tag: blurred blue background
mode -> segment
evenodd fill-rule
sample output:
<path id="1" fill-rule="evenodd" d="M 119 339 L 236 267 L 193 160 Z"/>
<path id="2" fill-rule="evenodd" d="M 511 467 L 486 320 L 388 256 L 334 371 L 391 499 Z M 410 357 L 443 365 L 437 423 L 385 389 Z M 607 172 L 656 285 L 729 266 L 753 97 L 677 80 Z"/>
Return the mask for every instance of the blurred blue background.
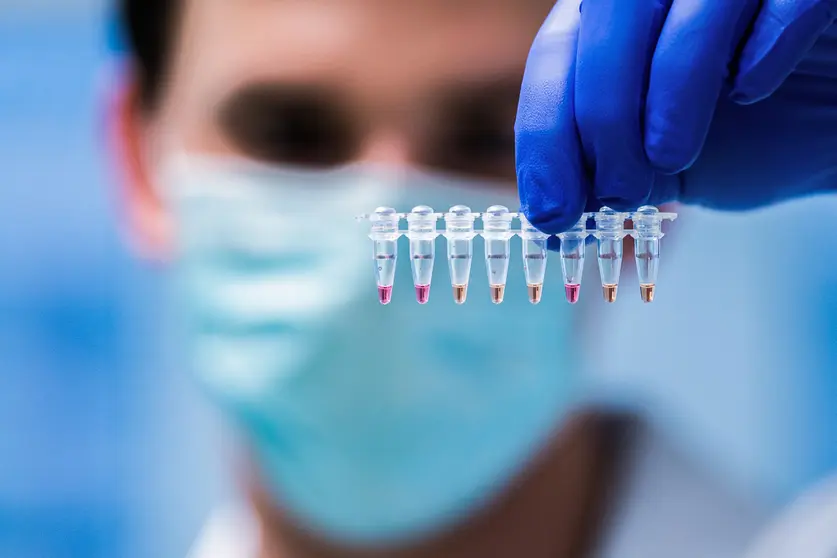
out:
<path id="1" fill-rule="evenodd" d="M 0 1 L 0 254 L 0 557 L 58 557 L 183 556 L 212 504 L 226 495 L 226 471 L 206 455 L 216 447 L 219 429 L 163 343 L 161 310 L 165 296 L 160 274 L 131 259 L 118 233 L 118 198 L 105 164 L 103 99 L 106 62 L 104 1 L 58 0 Z"/>

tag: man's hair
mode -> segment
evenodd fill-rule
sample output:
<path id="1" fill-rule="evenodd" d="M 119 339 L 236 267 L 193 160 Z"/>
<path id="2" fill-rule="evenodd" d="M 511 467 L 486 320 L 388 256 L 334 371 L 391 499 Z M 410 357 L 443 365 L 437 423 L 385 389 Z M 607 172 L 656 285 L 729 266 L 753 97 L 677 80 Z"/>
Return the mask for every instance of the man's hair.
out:
<path id="1" fill-rule="evenodd" d="M 176 32 L 176 21 L 182 0 L 119 0 L 120 20 L 129 54 L 132 58 L 141 100 L 144 107 L 148 108 L 154 105 L 165 82 Z"/>

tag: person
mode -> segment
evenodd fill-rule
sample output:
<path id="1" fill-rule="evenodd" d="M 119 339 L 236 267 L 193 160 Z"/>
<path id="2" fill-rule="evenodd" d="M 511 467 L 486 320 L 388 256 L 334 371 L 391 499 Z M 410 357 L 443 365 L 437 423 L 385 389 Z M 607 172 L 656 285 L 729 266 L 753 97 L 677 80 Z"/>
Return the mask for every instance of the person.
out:
<path id="1" fill-rule="evenodd" d="M 834 130 L 811 119 L 829 116 L 828 80 L 805 71 L 782 106 L 758 103 L 744 116 L 723 108 L 708 116 L 711 95 L 694 93 L 702 78 L 682 85 L 704 103 L 692 111 L 667 86 L 680 80 L 651 71 L 651 92 L 644 92 L 648 45 L 664 45 L 646 24 L 664 19 L 658 7 L 625 11 L 616 0 L 525 1 L 347 0 L 340 2 L 222 2 L 123 0 L 121 7 L 130 49 L 129 69 L 115 106 L 115 142 L 124 177 L 129 223 L 138 250 L 171 261 L 190 328 L 190 351 L 196 378 L 238 429 L 253 463 L 248 514 L 214 524 L 195 550 L 195 556 L 286 556 L 493 557 L 739 555 L 764 522 L 765 513 L 731 495 L 629 414 L 585 404 L 577 337 L 578 317 L 556 298 L 536 308 L 510 288 L 503 306 L 473 292 L 463 307 L 436 294 L 425 307 L 409 303 L 407 289 L 396 289 L 391 306 L 377 306 L 368 290 L 368 240 L 351 218 L 378 206 L 409 207 L 427 203 L 439 211 L 463 202 L 478 211 L 497 203 L 516 206 L 514 148 L 521 206 L 534 224 L 556 233 L 593 200 L 624 206 L 678 199 L 689 202 L 734 196 L 744 206 L 819 190 L 828 182 Z M 645 100 L 667 104 L 659 114 L 695 118 L 688 125 L 673 117 L 671 133 L 691 129 L 693 142 L 710 120 L 717 133 L 683 177 L 651 170 L 621 118 Z M 720 2 L 673 2 L 665 26 L 674 45 L 665 60 L 693 51 L 676 40 L 702 35 L 697 29 L 729 28 L 730 21 Z M 737 154 L 754 155 L 741 135 L 774 153 L 789 136 L 796 140 L 771 171 L 783 170 L 766 193 L 734 181 L 755 168 L 731 165 Z M 688 173 L 702 165 L 730 173 L 717 187 L 693 188 Z M 801 11 L 787 25 L 810 43 L 823 28 Z M 764 134 L 764 106 L 772 106 L 773 135 Z M 409 266 L 401 265 L 395 285 L 410 285 Z M 600 126 L 588 137 L 580 108 Z M 748 23 L 771 18 L 742 10 L 737 15 Z M 813 12 L 831 14 L 826 3 L 811 3 Z M 446 270 L 436 265 L 434 284 L 439 285 Z M 602 185 L 634 188 L 616 195 Z"/>

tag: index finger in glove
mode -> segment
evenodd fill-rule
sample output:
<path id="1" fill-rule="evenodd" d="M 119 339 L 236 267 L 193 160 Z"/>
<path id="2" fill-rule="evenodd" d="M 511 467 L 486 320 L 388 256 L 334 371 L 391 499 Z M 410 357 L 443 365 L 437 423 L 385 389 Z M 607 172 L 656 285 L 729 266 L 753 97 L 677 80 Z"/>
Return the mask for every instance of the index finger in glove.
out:
<path id="1" fill-rule="evenodd" d="M 555 234 L 565 231 L 578 221 L 585 207 L 589 185 L 585 172 L 575 118 L 575 86 L 576 56 L 580 19 L 580 0 L 565 0 L 555 6 L 538 34 L 530 51 L 523 81 L 515 129 L 516 137 L 516 161 L 521 210 L 532 224 L 546 233 Z"/>

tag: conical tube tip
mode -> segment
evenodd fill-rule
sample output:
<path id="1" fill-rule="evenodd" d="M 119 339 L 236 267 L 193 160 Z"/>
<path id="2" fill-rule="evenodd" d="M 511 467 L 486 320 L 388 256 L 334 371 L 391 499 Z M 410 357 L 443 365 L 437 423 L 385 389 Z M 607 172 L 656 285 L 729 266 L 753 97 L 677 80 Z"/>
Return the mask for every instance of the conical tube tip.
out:
<path id="1" fill-rule="evenodd" d="M 456 304 L 461 305 L 466 302 L 468 285 L 453 285 L 453 292 L 454 300 Z"/>
<path id="2" fill-rule="evenodd" d="M 505 285 L 491 285 L 490 289 L 491 291 L 491 299 L 494 304 L 499 304 L 503 303 L 505 290 Z"/>
<path id="3" fill-rule="evenodd" d="M 646 303 L 650 303 L 653 302 L 655 293 L 655 284 L 645 284 L 640 286 L 642 300 Z"/>
<path id="4" fill-rule="evenodd" d="M 430 285 L 417 285 L 415 286 L 417 302 L 422 305 L 427 303 L 429 300 L 430 289 Z"/>
<path id="5" fill-rule="evenodd" d="M 378 286 L 378 295 L 380 304 L 387 305 L 391 302 L 392 292 L 393 286 Z"/>
<path id="6" fill-rule="evenodd" d="M 542 296 L 543 284 L 529 284 L 528 287 L 529 299 L 532 304 L 538 304 L 541 300 Z"/>
<path id="7" fill-rule="evenodd" d="M 618 285 L 612 284 L 607 285 L 603 285 L 603 293 L 605 301 L 609 303 L 615 303 L 617 296 Z"/>
<path id="8" fill-rule="evenodd" d="M 575 304 L 578 302 L 580 293 L 580 284 L 565 284 L 565 292 L 567 301 L 571 304 Z"/>

